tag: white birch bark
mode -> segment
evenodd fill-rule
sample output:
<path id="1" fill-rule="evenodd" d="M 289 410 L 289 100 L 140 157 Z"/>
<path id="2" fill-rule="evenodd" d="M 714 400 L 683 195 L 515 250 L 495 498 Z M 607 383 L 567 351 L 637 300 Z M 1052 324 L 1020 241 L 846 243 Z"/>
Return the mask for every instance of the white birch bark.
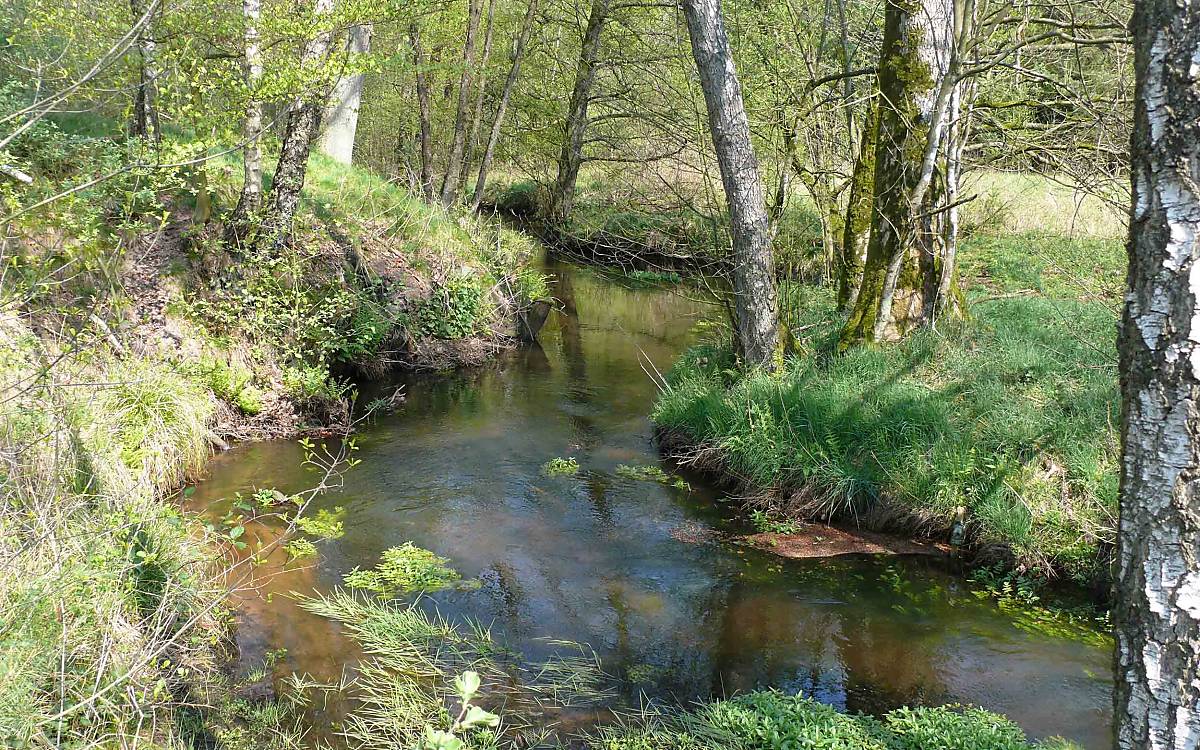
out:
<path id="1" fill-rule="evenodd" d="M 364 75 L 361 71 L 340 77 L 334 87 L 322 118 L 323 128 L 318 149 L 341 164 L 351 164 L 363 88 Z M 349 28 L 346 45 L 346 58 L 349 65 L 355 57 L 369 53 L 373 28 L 371 24 L 361 24 Z"/>

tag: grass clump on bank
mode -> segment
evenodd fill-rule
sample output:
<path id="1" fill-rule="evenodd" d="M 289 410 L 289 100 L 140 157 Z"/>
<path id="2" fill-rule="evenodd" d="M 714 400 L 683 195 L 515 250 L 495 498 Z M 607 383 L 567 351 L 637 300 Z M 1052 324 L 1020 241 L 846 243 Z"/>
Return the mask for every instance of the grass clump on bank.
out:
<path id="1" fill-rule="evenodd" d="M 833 354 L 840 321 L 829 291 L 800 286 L 788 302 L 796 316 L 797 352 L 777 374 L 738 374 L 728 347 L 704 346 L 691 350 L 677 362 L 653 411 L 657 424 L 680 437 L 697 462 L 726 472 L 764 493 L 764 503 L 785 515 L 856 520 L 871 527 L 934 537 L 947 536 L 959 507 L 965 508 L 969 542 L 987 558 L 1001 557 L 1039 573 L 1063 572 L 1088 583 L 1104 579 L 1114 530 L 1117 490 L 1117 391 L 1113 329 L 1116 291 L 1111 282 L 1122 257 L 1117 242 L 1079 243 L 1023 237 L 973 240 L 964 247 L 963 280 L 970 300 L 967 319 L 920 332 L 901 344 L 856 349 L 842 356 Z"/>
<path id="2" fill-rule="evenodd" d="M 1030 750 L 1070 747 L 1063 740 L 1053 739 L 1043 743 L 1032 743 L 1016 725 L 1000 716 L 978 708 L 961 706 L 896 709 L 879 718 L 844 713 L 801 695 L 790 696 L 776 691 L 760 691 L 701 706 L 684 714 L 652 716 L 600 730 L 587 745 L 596 750 L 655 750 L 668 747 L 683 750 L 715 750 L 720 747 L 738 750 L 783 750 L 787 748 L 820 748 L 824 750 Z"/>

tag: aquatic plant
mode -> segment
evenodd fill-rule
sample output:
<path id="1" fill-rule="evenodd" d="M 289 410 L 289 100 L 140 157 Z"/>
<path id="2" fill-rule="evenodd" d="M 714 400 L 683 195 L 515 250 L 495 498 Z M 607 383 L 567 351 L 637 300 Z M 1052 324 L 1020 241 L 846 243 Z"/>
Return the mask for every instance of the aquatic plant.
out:
<path id="1" fill-rule="evenodd" d="M 635 466 L 621 464 L 616 467 L 615 472 L 617 476 L 627 479 L 638 481 L 651 481 L 685 490 L 691 490 L 690 485 L 680 477 L 666 472 L 659 467 L 651 465 Z"/>
<path id="2" fill-rule="evenodd" d="M 551 477 L 556 476 L 569 476 L 578 473 L 580 466 L 574 457 L 565 458 L 561 457 L 556 457 L 545 463 L 541 468 L 541 473 L 545 476 Z"/>
<path id="3" fill-rule="evenodd" d="M 782 517 L 775 513 L 765 510 L 753 510 L 750 514 L 750 522 L 758 533 L 795 534 L 802 528 L 803 524 L 795 520 Z"/>
<path id="4" fill-rule="evenodd" d="M 390 596 L 399 593 L 435 591 L 451 585 L 460 579 L 459 573 L 446 565 L 450 560 L 407 542 L 402 546 L 389 548 L 382 553 L 380 562 L 374 569 L 364 570 L 357 567 L 343 577 L 345 585 L 353 589 L 366 589 L 385 596 Z"/>

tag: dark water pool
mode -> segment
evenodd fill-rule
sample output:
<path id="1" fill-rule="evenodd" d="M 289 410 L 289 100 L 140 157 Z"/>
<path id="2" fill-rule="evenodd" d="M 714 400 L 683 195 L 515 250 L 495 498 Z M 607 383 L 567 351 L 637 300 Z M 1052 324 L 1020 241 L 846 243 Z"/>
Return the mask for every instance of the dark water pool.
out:
<path id="1" fill-rule="evenodd" d="M 301 610 L 283 593 L 330 589 L 354 566 L 372 567 L 383 549 L 409 541 L 449 558 L 463 576 L 481 580 L 479 589 L 436 593 L 429 602 L 451 619 L 471 617 L 491 624 L 495 636 L 536 659 L 550 637 L 589 643 L 625 701 L 643 694 L 684 702 L 760 687 L 800 690 L 843 708 L 877 713 L 903 703 L 969 702 L 1009 715 L 1036 738 L 1059 734 L 1094 749 L 1109 746 L 1111 684 L 1108 648 L 1101 642 L 1046 634 L 976 596 L 933 562 L 900 558 L 844 558 L 822 561 L 783 561 L 721 539 L 737 522 L 722 508 L 721 495 L 693 476 L 691 491 L 617 477 L 616 466 L 659 464 L 647 415 L 656 389 L 646 371 L 668 367 L 708 309 L 686 293 L 626 288 L 586 270 L 551 264 L 563 309 L 551 313 L 540 347 L 518 351 L 483 371 L 407 380 L 407 404 L 366 429 L 359 439 L 361 464 L 346 474 L 344 488 L 316 499 L 317 507 L 345 507 L 345 536 L 322 544 L 313 564 L 285 571 L 265 565 L 256 588 L 240 593 L 244 646 L 288 650 L 276 674 L 297 670 L 328 678 L 352 669 L 357 654 L 335 625 Z M 220 513 L 235 492 L 263 487 L 295 492 L 312 483 L 296 442 L 246 444 L 216 458 L 190 503 Z M 548 459 L 573 456 L 582 468 L 572 477 L 543 477 L 538 470 Z"/>

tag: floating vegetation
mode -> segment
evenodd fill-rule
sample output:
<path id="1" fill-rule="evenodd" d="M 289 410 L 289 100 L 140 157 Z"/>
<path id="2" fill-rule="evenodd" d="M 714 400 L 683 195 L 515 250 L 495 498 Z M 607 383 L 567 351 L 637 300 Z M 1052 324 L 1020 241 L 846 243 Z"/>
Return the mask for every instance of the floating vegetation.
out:
<path id="1" fill-rule="evenodd" d="M 407 541 L 403 546 L 389 548 L 382 553 L 380 562 L 374 569 L 366 570 L 356 568 L 344 576 L 344 583 L 348 588 L 369 590 L 384 596 L 391 596 L 400 593 L 436 591 L 452 585 L 460 580 L 461 575 L 446 564 L 450 561 Z"/>
<path id="2" fill-rule="evenodd" d="M 331 510 L 325 509 L 320 509 L 312 516 L 300 517 L 296 518 L 295 523 L 301 530 L 310 535 L 322 539 L 337 539 L 344 535 L 343 520 L 345 516 L 345 509 L 340 505 Z"/>
<path id="3" fill-rule="evenodd" d="M 616 475 L 623 478 L 636 481 L 650 481 L 677 488 L 686 491 L 691 489 L 690 485 L 684 480 L 676 475 L 670 474 L 664 471 L 660 467 L 651 465 L 639 466 L 634 466 L 622 464 L 617 466 L 615 470 Z"/>
<path id="4" fill-rule="evenodd" d="M 574 475 L 579 471 L 580 467 L 575 458 L 570 458 L 556 457 L 545 463 L 541 468 L 541 473 L 545 476 L 569 476 Z"/>
<path id="5" fill-rule="evenodd" d="M 1108 648 L 1111 644 L 1111 624 L 1108 613 L 1088 605 L 1073 605 L 1042 599 L 1044 585 L 1028 576 L 998 567 L 976 569 L 968 579 L 977 587 L 972 592 L 977 598 L 994 600 L 1001 609 L 1011 617 L 1015 626 L 1030 633 L 1077 641 Z"/>

